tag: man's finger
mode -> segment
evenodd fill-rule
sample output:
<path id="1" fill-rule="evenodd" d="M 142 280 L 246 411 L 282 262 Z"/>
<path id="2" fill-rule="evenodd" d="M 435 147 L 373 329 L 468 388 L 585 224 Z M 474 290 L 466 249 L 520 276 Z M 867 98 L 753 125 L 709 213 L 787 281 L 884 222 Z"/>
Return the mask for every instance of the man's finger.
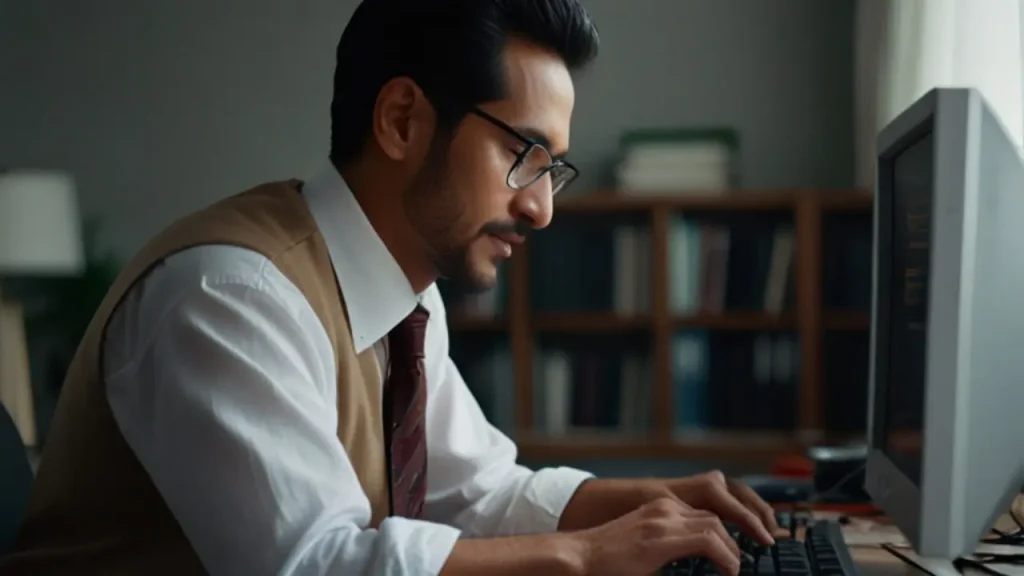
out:
<path id="1" fill-rule="evenodd" d="M 666 538 L 658 541 L 656 547 L 653 551 L 657 557 L 663 559 L 663 564 L 675 560 L 685 558 L 702 557 L 706 558 L 716 566 L 721 574 L 728 575 L 738 575 L 740 568 L 739 557 L 733 554 L 723 540 L 713 530 L 700 533 Z"/>
<path id="2" fill-rule="evenodd" d="M 744 503 L 756 513 L 760 516 L 765 527 L 772 533 L 778 533 L 781 529 L 778 524 L 774 509 L 757 494 L 754 490 L 744 483 L 730 479 L 729 483 L 731 491 Z"/>
<path id="3" fill-rule="evenodd" d="M 735 523 L 745 532 L 759 543 L 763 545 L 774 545 L 774 539 L 772 532 L 768 530 L 762 519 L 739 500 L 724 486 L 719 490 L 714 490 L 710 497 L 709 508 L 725 519 Z"/>
<path id="4" fill-rule="evenodd" d="M 687 527 L 693 532 L 701 532 L 709 530 L 713 531 L 719 536 L 734 555 L 739 558 L 741 554 L 741 550 L 736 542 L 729 534 L 719 518 L 710 512 L 702 511 L 688 515 Z"/>

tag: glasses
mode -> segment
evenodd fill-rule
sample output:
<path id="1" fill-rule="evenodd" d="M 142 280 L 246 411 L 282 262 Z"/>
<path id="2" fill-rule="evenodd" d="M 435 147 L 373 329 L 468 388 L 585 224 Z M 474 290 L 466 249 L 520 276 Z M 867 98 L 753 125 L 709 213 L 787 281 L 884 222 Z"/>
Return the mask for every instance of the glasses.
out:
<path id="1" fill-rule="evenodd" d="M 514 190 L 522 190 L 528 187 L 547 174 L 551 180 L 551 192 L 553 196 L 563 190 L 577 177 L 579 173 L 575 166 L 561 159 L 553 158 L 546 145 L 534 138 L 529 138 L 499 119 L 479 109 L 473 109 L 473 113 L 521 141 L 525 146 L 524 150 L 518 153 L 515 161 L 507 176 L 506 184 Z"/>

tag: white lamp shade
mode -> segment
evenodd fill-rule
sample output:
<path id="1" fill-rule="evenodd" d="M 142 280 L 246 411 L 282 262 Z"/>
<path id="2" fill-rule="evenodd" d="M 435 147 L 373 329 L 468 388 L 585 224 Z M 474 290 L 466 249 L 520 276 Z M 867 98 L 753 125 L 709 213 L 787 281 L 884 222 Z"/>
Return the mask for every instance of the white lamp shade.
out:
<path id="1" fill-rule="evenodd" d="M 32 276 L 74 274 L 80 271 L 84 265 L 81 223 L 76 191 L 73 179 L 69 174 L 58 171 L 17 170 L 0 174 L 0 276 Z"/>

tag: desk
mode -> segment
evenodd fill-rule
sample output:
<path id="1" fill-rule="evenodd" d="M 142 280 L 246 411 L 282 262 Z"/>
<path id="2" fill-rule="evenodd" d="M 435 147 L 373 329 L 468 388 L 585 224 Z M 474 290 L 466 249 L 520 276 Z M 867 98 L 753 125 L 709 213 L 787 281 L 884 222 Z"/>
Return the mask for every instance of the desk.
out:
<path id="1" fill-rule="evenodd" d="M 857 566 L 859 576 L 922 576 L 922 572 L 915 567 L 908 564 L 897 558 L 887 551 L 878 547 L 850 547 L 851 555 Z"/>
<path id="2" fill-rule="evenodd" d="M 877 546 L 855 546 L 851 545 L 849 549 L 852 557 L 858 568 L 859 576 L 922 576 L 924 572 L 894 556 L 889 552 Z M 1024 566 L 1007 566 L 991 565 L 994 570 L 1009 575 L 1024 574 Z M 1012 531 L 1018 528 L 1007 513 L 997 522 L 996 527 L 1006 531 Z M 1013 510 L 1019 516 L 1024 517 L 1024 496 L 1018 496 L 1013 505 Z M 973 570 L 964 574 L 984 574 L 984 572 Z M 908 556 L 915 556 L 908 551 Z M 1024 554 L 1024 547 L 1020 550 Z"/>

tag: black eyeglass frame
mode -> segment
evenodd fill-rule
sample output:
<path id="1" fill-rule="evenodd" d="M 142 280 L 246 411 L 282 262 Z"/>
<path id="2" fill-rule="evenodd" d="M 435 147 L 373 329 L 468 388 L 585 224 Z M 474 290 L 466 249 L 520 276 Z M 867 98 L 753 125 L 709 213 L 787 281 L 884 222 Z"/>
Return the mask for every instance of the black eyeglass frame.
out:
<path id="1" fill-rule="evenodd" d="M 555 159 L 549 149 L 543 143 L 522 134 L 505 122 L 478 108 L 473 108 L 472 113 L 502 130 L 525 144 L 526 148 L 517 154 L 516 158 L 506 177 L 506 185 L 513 190 L 521 190 L 527 188 L 545 175 L 559 168 L 563 168 L 569 170 L 569 175 L 555 189 L 553 181 L 552 196 L 563 190 L 579 176 L 579 170 L 571 163 L 563 159 Z M 529 182 L 517 186 L 513 182 L 513 176 L 522 165 L 534 147 L 542 149 L 552 161 L 537 172 Z"/>

